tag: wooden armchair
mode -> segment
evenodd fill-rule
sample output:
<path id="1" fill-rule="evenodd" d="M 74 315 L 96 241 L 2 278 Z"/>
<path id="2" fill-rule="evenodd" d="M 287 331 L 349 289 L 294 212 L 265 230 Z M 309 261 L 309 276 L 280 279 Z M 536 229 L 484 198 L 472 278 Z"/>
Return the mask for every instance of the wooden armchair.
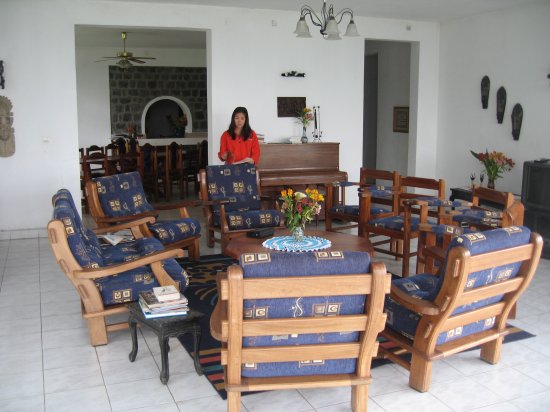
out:
<path id="1" fill-rule="evenodd" d="M 273 201 L 273 199 L 262 197 L 257 167 L 250 164 L 236 164 L 238 165 L 209 166 L 199 171 L 200 189 L 200 195 L 207 226 L 207 245 L 212 248 L 215 242 L 220 242 L 223 254 L 229 241 L 232 237 L 241 236 L 256 229 L 268 227 L 283 227 L 284 221 L 276 203 L 276 209 L 268 209 L 263 206 L 262 201 Z M 219 238 L 215 237 L 216 232 L 221 234 Z"/>
<path id="2" fill-rule="evenodd" d="M 360 182 L 350 182 L 346 181 L 338 182 L 326 186 L 325 215 L 325 231 L 338 231 L 352 229 L 357 227 L 361 237 L 362 235 L 363 226 L 359 222 L 365 222 L 374 217 L 383 217 L 390 216 L 398 212 L 393 209 L 391 202 L 392 195 L 388 192 L 399 190 L 399 181 L 400 177 L 398 173 L 382 170 L 360 168 Z M 361 202 L 348 204 L 346 201 L 346 188 L 356 186 L 358 191 L 367 190 L 371 193 L 372 198 L 369 204 L 370 208 L 368 212 L 360 208 Z M 349 223 L 346 225 L 333 226 L 333 219 Z M 335 190 L 339 190 L 339 196 L 334 196 Z M 339 199 L 336 204 L 333 200 L 337 198 Z"/>
<path id="3" fill-rule="evenodd" d="M 472 206 L 469 208 L 462 208 L 447 212 L 441 215 L 441 221 L 447 224 L 465 227 L 473 229 L 484 230 L 500 227 L 505 227 L 513 225 L 523 225 L 524 213 L 524 208 L 521 202 L 515 200 L 514 195 L 510 192 L 503 192 L 492 189 L 477 186 L 473 188 L 472 197 Z M 488 203 L 492 207 L 487 207 Z"/>
<path id="4" fill-rule="evenodd" d="M 113 246 L 100 244 L 97 235 L 128 228 L 155 220 L 147 218 L 103 229 L 92 231 L 84 227 L 69 191 L 61 188 L 53 197 L 52 201 L 54 208 L 52 220 L 48 224 L 48 237 L 54 255 L 61 269 L 70 280 L 80 297 L 83 317 L 87 322 L 90 339 L 92 346 L 108 344 L 107 333 L 129 327 L 127 321 L 115 323 L 108 323 L 107 317 L 127 312 L 125 303 L 138 300 L 140 292 L 162 285 L 173 285 L 182 291 L 188 286 L 188 277 L 186 273 L 173 258 L 183 256 L 182 250 L 166 250 L 158 240 L 150 238 L 140 238 Z"/>
<path id="5" fill-rule="evenodd" d="M 364 224 L 363 235 L 371 237 L 381 236 L 383 240 L 376 240 L 372 242 L 374 250 L 378 252 L 391 255 L 403 259 L 402 270 L 402 276 L 405 277 L 409 275 L 410 258 L 416 255 L 417 251 L 411 251 L 411 240 L 419 236 L 418 227 L 422 219 L 426 220 L 427 216 L 415 216 L 416 211 L 411 200 L 424 200 L 427 204 L 436 203 L 431 213 L 438 215 L 439 204 L 443 201 L 445 193 L 445 185 L 443 180 L 407 176 L 400 179 L 399 205 L 399 214 L 392 216 L 379 218 L 375 217 Z M 425 213 L 430 214 L 430 208 L 422 208 Z M 390 244 L 389 248 L 379 247 L 385 244 Z M 416 191 L 422 189 L 422 194 Z M 365 204 L 365 209 L 369 206 Z"/>
<path id="6" fill-rule="evenodd" d="M 166 249 L 187 249 L 190 260 L 200 260 L 200 238 L 201 226 L 198 220 L 190 217 L 186 207 L 200 206 L 200 201 L 184 201 L 174 204 L 159 205 L 153 206 L 147 201 L 140 177 L 139 172 L 131 172 L 90 180 L 86 185 L 86 198 L 92 216 L 100 228 L 108 228 L 114 225 L 146 217 L 154 217 L 153 221 L 143 222 L 139 225 L 133 225 L 134 236 L 139 237 L 144 236 L 158 239 Z M 181 218 L 172 220 L 160 221 L 155 220 L 161 210 L 175 210 L 179 211 Z"/>
<path id="7" fill-rule="evenodd" d="M 384 297 L 389 290 L 391 278 L 382 263 L 371 263 L 369 254 L 364 252 L 320 252 L 297 254 L 274 253 L 270 254 L 242 254 L 239 265 L 229 266 L 227 274 L 218 275 L 219 300 L 211 318 L 211 335 L 222 341 L 221 363 L 225 368 L 225 384 L 228 395 L 227 408 L 229 412 L 239 412 L 241 392 L 248 391 L 341 386 L 352 386 L 351 406 L 354 412 L 367 411 L 368 386 L 371 381 L 370 368 L 372 356 L 377 352 L 377 334 L 383 329 L 386 316 L 383 312 Z"/>
<path id="8" fill-rule="evenodd" d="M 380 348 L 379 354 L 410 370 L 409 386 L 423 393 L 429 389 L 433 361 L 481 345 L 481 359 L 493 364 L 499 361 L 503 338 L 508 333 L 507 320 L 517 300 L 530 283 L 538 265 L 542 248 L 542 238 L 525 227 L 513 226 L 506 228 L 466 234 L 452 239 L 439 275 L 421 274 L 392 281 L 391 295 L 386 301 L 387 324 L 382 336 L 396 344 L 394 349 Z M 404 355 L 411 353 L 410 362 Z"/>

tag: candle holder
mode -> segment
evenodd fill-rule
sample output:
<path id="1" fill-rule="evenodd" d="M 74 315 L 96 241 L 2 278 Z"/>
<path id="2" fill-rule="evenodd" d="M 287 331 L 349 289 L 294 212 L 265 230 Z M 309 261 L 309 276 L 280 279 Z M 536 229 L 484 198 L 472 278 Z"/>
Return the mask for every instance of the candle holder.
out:
<path id="1" fill-rule="evenodd" d="M 473 189 L 475 185 L 476 174 L 475 173 L 471 173 L 470 177 L 471 183 L 471 188 Z"/>
<path id="2" fill-rule="evenodd" d="M 320 106 L 313 106 L 314 121 L 313 142 L 316 143 L 321 142 L 322 131 L 320 129 L 320 122 L 321 118 L 320 113 Z"/>

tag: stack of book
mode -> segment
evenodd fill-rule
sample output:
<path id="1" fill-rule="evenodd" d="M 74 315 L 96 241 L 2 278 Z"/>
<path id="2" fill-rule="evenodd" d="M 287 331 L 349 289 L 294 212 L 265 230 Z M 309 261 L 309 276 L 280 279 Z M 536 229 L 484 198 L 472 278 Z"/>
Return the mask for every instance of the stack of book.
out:
<path id="1" fill-rule="evenodd" d="M 182 294 L 173 286 L 163 286 L 154 288 L 150 291 L 145 291 L 140 293 L 139 304 L 146 319 L 182 315 L 186 315 L 189 311 L 187 298 Z"/>

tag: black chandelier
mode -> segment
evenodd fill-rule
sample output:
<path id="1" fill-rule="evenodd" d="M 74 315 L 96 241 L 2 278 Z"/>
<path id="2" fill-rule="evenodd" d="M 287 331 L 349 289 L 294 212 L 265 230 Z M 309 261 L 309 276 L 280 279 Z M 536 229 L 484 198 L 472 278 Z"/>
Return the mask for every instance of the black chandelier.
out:
<path id="1" fill-rule="evenodd" d="M 345 15 L 349 15 L 350 19 L 344 36 L 353 37 L 359 36 L 356 26 L 353 19 L 353 12 L 350 8 L 345 8 L 335 14 L 334 11 L 334 6 L 331 4 L 327 9 L 326 0 L 324 0 L 321 12 L 318 14 L 308 5 L 302 5 L 300 17 L 294 32 L 300 38 L 305 38 L 312 37 L 305 19 L 308 15 L 313 25 L 320 27 L 320 34 L 327 40 L 341 40 L 340 33 L 338 29 L 338 25 L 342 20 Z"/>

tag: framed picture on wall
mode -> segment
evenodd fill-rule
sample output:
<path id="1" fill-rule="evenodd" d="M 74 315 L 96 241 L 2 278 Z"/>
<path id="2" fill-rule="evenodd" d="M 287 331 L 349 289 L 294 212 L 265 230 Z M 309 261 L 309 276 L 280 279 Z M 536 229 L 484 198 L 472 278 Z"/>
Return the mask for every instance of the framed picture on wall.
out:
<path id="1" fill-rule="evenodd" d="M 402 106 L 400 107 L 394 107 L 393 114 L 393 132 L 402 133 L 409 133 L 409 107 Z"/>

